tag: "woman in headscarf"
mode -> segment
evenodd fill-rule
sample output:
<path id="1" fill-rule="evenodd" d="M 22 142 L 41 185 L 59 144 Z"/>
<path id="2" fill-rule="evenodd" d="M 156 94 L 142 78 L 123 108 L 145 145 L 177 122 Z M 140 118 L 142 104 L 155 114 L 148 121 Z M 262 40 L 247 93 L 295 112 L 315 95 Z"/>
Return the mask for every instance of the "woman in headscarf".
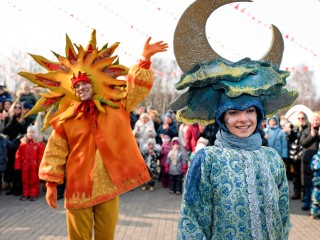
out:
<path id="1" fill-rule="evenodd" d="M 202 41 L 201 36 L 205 34 L 205 29 L 198 27 L 190 30 L 188 22 L 191 17 L 197 17 L 198 23 L 206 22 L 204 18 L 210 16 L 215 9 L 227 3 L 226 1 L 195 1 L 184 13 L 178 24 L 175 36 L 175 52 L 178 63 L 184 73 L 175 87 L 179 90 L 188 89 L 171 104 L 170 108 L 177 111 L 177 120 L 190 123 L 201 122 L 206 125 L 216 122 L 220 128 L 217 133 L 214 145 L 203 148 L 195 154 L 185 178 L 185 182 L 178 226 L 178 239 L 276 239 L 287 239 L 291 228 L 289 206 L 289 192 L 285 166 L 282 159 L 276 150 L 262 145 L 262 140 L 258 130 L 264 118 L 272 116 L 278 111 L 289 108 L 299 94 L 295 91 L 290 92 L 284 88 L 289 72 L 278 70 L 281 63 L 283 47 L 283 42 L 280 31 L 273 25 L 274 42 L 269 51 L 262 60 L 256 61 L 246 58 L 234 63 L 221 57 Z M 186 54 L 198 52 L 192 59 Z M 188 34 L 180 29 L 184 27 L 188 29 Z M 183 38 L 194 39 L 191 42 Z M 183 45 L 189 42 L 189 46 Z M 199 29 L 204 32 L 199 33 Z"/>

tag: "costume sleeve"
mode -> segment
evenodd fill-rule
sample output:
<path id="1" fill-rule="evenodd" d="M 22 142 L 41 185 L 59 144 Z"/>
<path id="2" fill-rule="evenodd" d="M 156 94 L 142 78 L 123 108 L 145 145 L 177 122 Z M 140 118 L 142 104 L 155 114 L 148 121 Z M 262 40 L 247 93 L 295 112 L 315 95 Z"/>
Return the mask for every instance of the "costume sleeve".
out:
<path id="1" fill-rule="evenodd" d="M 213 190 L 210 181 L 211 166 L 208 166 L 206 159 L 206 154 L 203 149 L 197 152 L 186 175 L 184 191 L 180 212 L 180 217 L 178 225 L 178 232 L 177 239 L 211 239 L 213 222 Z"/>
<path id="2" fill-rule="evenodd" d="M 46 146 L 42 160 L 40 165 L 39 174 L 39 178 L 48 182 L 53 182 L 58 184 L 62 184 L 64 180 L 65 172 L 65 166 L 67 158 L 69 151 L 68 145 L 66 139 L 62 138 L 61 136 L 57 134 L 54 129 L 51 135 Z"/>
<path id="3" fill-rule="evenodd" d="M 279 204 L 278 202 L 279 211 L 281 215 L 283 227 L 283 237 L 280 239 L 288 239 L 290 229 L 291 229 L 290 217 L 289 198 L 289 191 L 287 179 L 286 174 L 286 170 L 282 160 L 280 156 L 279 157 L 280 159 L 278 160 L 281 164 L 279 168 L 280 173 L 279 176 L 278 182 L 279 200 Z"/>
<path id="4" fill-rule="evenodd" d="M 139 64 L 132 67 L 130 69 L 127 76 L 127 92 L 128 92 L 126 100 L 123 103 L 126 108 L 129 112 L 134 109 L 137 105 L 147 97 L 153 85 L 154 80 L 154 76 L 153 71 L 149 69 L 151 62 L 149 61 L 144 61 L 140 60 Z"/>
<path id="5" fill-rule="evenodd" d="M 39 141 L 38 154 L 38 165 L 39 167 L 44 153 L 44 149 L 45 147 L 44 143 L 40 142 Z"/>
<path id="6" fill-rule="evenodd" d="M 320 167 L 320 150 L 318 150 L 317 154 L 314 155 L 311 162 L 311 169 L 314 171 L 319 171 Z"/>

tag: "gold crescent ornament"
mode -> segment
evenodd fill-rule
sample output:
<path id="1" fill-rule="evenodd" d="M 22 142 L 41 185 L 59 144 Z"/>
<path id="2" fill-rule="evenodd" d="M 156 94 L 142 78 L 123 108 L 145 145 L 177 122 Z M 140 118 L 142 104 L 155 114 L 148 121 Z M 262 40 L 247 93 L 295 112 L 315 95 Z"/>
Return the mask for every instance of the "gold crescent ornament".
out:
<path id="1" fill-rule="evenodd" d="M 216 59 L 220 59 L 231 62 L 229 60 L 225 59 L 213 50 L 209 43 L 206 35 L 205 28 L 208 19 L 215 10 L 224 5 L 235 2 L 253 2 L 249 0 L 222 0 L 218 1 L 214 0 L 197 0 L 190 5 L 184 12 L 178 22 L 174 35 L 174 53 L 178 64 L 182 71 L 186 72 L 193 68 L 197 64 L 201 62 L 209 62 Z M 275 25 L 271 25 L 272 33 L 272 41 L 271 46 L 265 55 L 259 60 L 270 61 L 274 65 L 279 67 L 281 63 L 284 49 L 284 44 L 281 32 L 279 30 Z"/>

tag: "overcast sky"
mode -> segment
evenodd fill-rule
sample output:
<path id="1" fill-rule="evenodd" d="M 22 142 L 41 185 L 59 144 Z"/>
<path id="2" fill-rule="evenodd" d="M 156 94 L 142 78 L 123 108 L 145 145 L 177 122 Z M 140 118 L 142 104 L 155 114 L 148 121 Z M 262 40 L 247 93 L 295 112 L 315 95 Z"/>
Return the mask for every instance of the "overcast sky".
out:
<path id="1" fill-rule="evenodd" d="M 153 41 L 163 40 L 169 43 L 170 48 L 168 53 L 160 53 L 157 57 L 173 58 L 173 36 L 176 25 L 183 11 L 194 1 L 189 0 L 69 0 L 2 0 L 0 4 L 1 37 L 0 42 L 0 70 L 10 73 L 7 64 L 15 65 L 22 69 L 27 67 L 11 58 L 13 53 L 31 53 L 43 56 L 51 60 L 55 60 L 50 50 L 64 55 L 65 39 L 65 33 L 69 36 L 73 42 L 86 46 L 93 28 L 97 29 L 97 46 L 102 47 L 107 41 L 111 44 L 118 41 L 121 43 L 117 52 L 123 64 L 130 66 L 138 59 L 147 36 L 152 36 Z M 207 35 L 212 46 L 221 56 L 233 61 L 246 57 L 257 59 L 261 58 L 268 49 L 271 42 L 270 24 L 276 25 L 282 33 L 285 40 L 285 50 L 281 68 L 293 69 L 303 63 L 319 77 L 320 65 L 320 0 L 257 0 L 250 3 L 235 3 L 224 6 L 214 12 L 207 22 Z"/>

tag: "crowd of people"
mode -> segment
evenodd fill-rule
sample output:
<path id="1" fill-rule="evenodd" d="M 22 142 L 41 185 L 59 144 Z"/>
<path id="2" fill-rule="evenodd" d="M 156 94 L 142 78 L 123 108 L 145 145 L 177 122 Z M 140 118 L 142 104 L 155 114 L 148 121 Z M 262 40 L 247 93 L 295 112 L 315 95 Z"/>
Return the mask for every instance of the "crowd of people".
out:
<path id="1" fill-rule="evenodd" d="M 36 113 L 26 117 L 26 115 L 33 107 L 38 97 L 36 91 L 32 90 L 28 83 L 23 83 L 20 90 L 13 94 L 8 91 L 5 86 L 0 86 L 0 116 L 1 144 L 0 175 L 0 188 L 2 191 L 6 190 L 6 195 L 14 195 L 19 196 L 22 201 L 28 200 L 35 201 L 39 195 L 40 183 L 38 175 L 38 171 L 45 145 L 44 135 L 38 132 L 42 128 Z"/>
<path id="2" fill-rule="evenodd" d="M 320 124 L 320 113 L 315 111 L 309 120 L 307 114 L 301 111 L 297 115 L 297 123 L 295 124 L 289 121 L 283 116 L 279 117 L 275 116 L 271 118 L 266 119 L 264 125 L 265 138 L 267 141 L 267 146 L 271 147 L 277 150 L 277 151 L 284 161 L 288 180 L 293 181 L 294 191 L 293 195 L 291 197 L 292 200 L 301 200 L 303 203 L 301 209 L 305 211 L 311 211 L 310 213 L 313 218 L 320 218 L 320 212 L 315 210 L 319 204 L 319 187 L 317 183 L 318 175 L 318 168 L 317 161 L 318 157 L 317 152 L 319 150 L 320 136 L 319 128 Z"/>
<path id="3" fill-rule="evenodd" d="M 217 124 L 205 125 L 201 123 L 189 124 L 177 121 L 175 111 L 169 110 L 161 115 L 155 108 L 141 105 L 132 111 L 130 116 L 132 131 L 143 157 L 153 176 L 149 182 L 142 185 L 139 189 L 153 191 L 157 185 L 168 189 L 168 193 L 180 195 L 182 192 L 183 178 L 196 152 L 204 147 L 214 145 L 216 134 L 219 128 Z M 46 143 L 50 135 L 52 128 L 41 131 L 44 116 L 43 112 L 26 117 L 23 116 L 34 106 L 37 99 L 37 95 L 26 82 L 20 90 L 13 97 L 4 86 L 0 86 L 0 108 L 1 146 L 0 171 L 1 191 L 6 190 L 6 194 L 19 196 L 22 201 L 29 199 L 33 201 L 37 199 L 39 191 L 27 192 L 35 185 L 35 189 L 39 189 L 40 181 L 36 173 L 30 178 L 25 175 L 31 171 L 24 169 L 27 165 L 31 170 L 37 172 Z M 303 201 L 302 210 L 311 211 L 311 216 L 318 219 L 320 214 L 318 210 L 320 190 L 318 185 L 319 173 L 319 136 L 320 116 L 319 112 L 315 112 L 310 120 L 304 112 L 298 112 L 298 121 L 295 125 L 282 116 L 275 116 L 263 120 L 259 133 L 262 138 L 262 145 L 272 147 L 277 151 L 284 161 L 288 180 L 293 181 L 294 191 L 291 200 L 299 200 Z M 36 155 L 32 156 L 36 160 L 34 166 L 25 163 L 29 158 L 23 159 L 29 150 L 26 146 L 37 149 Z M 57 199 L 63 198 L 63 185 Z M 29 179 L 36 179 L 33 183 L 28 183 Z"/>
<path id="4" fill-rule="evenodd" d="M 162 114 L 157 110 L 152 107 L 148 107 L 141 105 L 131 112 L 131 124 L 134 136 L 147 165 L 152 172 L 153 177 L 149 183 L 145 184 L 140 189 L 144 191 L 147 190 L 154 191 L 156 182 L 160 182 L 163 188 L 168 188 L 170 194 L 182 195 L 182 190 L 183 178 L 186 173 L 191 160 L 195 153 L 203 147 L 213 145 L 218 126 L 214 123 L 206 126 L 200 122 L 195 124 L 189 124 L 182 122 L 178 122 L 176 118 L 176 112 L 169 109 L 168 111 Z"/>
<path id="5" fill-rule="evenodd" d="M 210 124 L 206 126 L 201 123 L 189 124 L 177 121 L 175 111 L 169 110 L 162 114 L 152 107 L 141 105 L 130 114 L 132 131 L 144 159 L 153 174 L 151 181 L 141 186 L 141 190 L 148 190 L 153 191 L 158 180 L 163 188 L 169 188 L 169 193 L 182 194 L 182 180 L 187 168 L 195 153 L 203 147 L 213 145 L 219 128 L 217 124 Z M 309 121 L 305 112 L 298 112 L 298 123 L 295 125 L 283 117 L 274 116 L 262 121 L 260 134 L 263 140 L 262 145 L 274 148 L 282 158 L 285 164 L 288 179 L 293 181 L 294 193 L 291 197 L 292 201 L 299 199 L 304 202 L 302 210 L 311 210 L 312 217 L 320 214 L 313 211 L 319 191 L 312 179 L 317 173 L 317 166 L 312 165 L 312 157 L 316 155 L 319 148 L 319 135 L 320 117 L 317 111 Z M 20 90 L 13 97 L 4 86 L 0 86 L 0 103 L 1 151 L 0 171 L 1 175 L 1 190 L 7 190 L 5 194 L 21 196 L 21 200 L 29 199 L 33 201 L 37 198 L 38 194 L 31 194 L 24 192 L 24 180 L 23 173 L 28 171 L 21 171 L 21 164 L 17 164 L 21 157 L 19 146 L 32 141 L 36 144 L 40 143 L 39 148 L 38 159 L 42 156 L 44 147 L 50 135 L 52 128 L 39 132 L 42 127 L 44 113 L 34 114 L 25 118 L 24 116 L 34 105 L 37 99 L 37 95 L 26 82 Z M 28 127 L 33 125 L 38 127 L 31 130 L 34 134 L 27 134 Z M 62 192 L 58 198 L 63 197 Z M 40 166 L 38 160 L 36 166 Z"/>

